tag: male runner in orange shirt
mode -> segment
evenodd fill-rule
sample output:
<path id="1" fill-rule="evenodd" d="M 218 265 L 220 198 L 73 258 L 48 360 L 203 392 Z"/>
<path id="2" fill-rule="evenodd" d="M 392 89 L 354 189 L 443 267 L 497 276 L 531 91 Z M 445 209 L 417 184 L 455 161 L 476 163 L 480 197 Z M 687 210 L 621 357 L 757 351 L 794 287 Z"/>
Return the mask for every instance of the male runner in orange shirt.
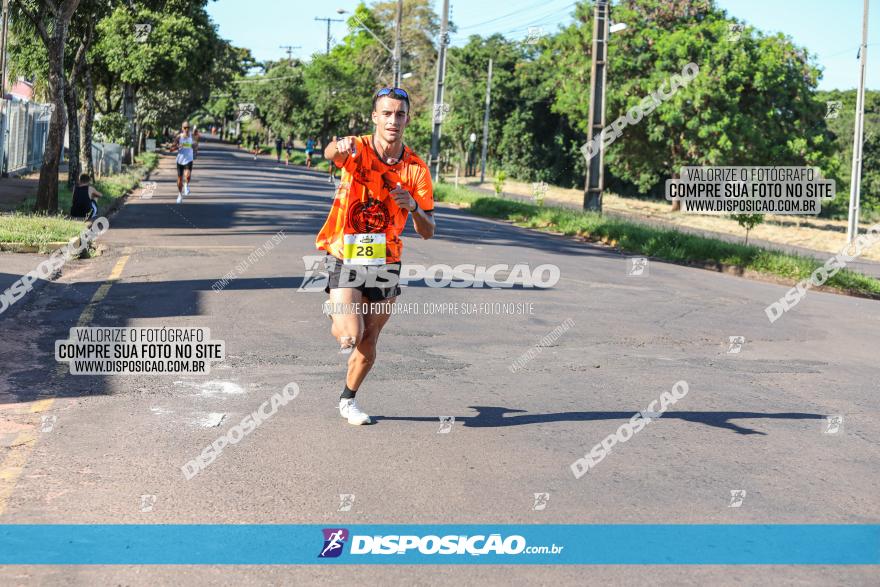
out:
<path id="1" fill-rule="evenodd" d="M 399 234 L 404 230 L 408 217 L 412 216 L 415 230 L 424 240 L 433 237 L 436 225 L 433 216 L 433 190 L 428 166 L 403 143 L 403 133 L 410 120 L 408 94 L 400 88 L 383 88 L 374 95 L 372 119 L 376 127 L 373 135 L 344 137 L 326 146 L 324 157 L 343 170 L 341 180 L 327 220 L 316 239 L 317 248 L 327 251 L 331 265 L 328 291 L 331 304 L 355 304 L 366 311 L 332 315 L 332 334 L 340 343 L 342 352 L 350 352 L 345 388 L 340 398 L 339 413 L 353 425 L 370 424 L 370 417 L 360 410 L 355 400 L 356 393 L 375 361 L 379 334 L 391 315 L 387 310 L 401 292 L 397 281 L 383 288 L 355 279 L 355 273 L 380 269 L 399 276 L 402 245 Z"/>

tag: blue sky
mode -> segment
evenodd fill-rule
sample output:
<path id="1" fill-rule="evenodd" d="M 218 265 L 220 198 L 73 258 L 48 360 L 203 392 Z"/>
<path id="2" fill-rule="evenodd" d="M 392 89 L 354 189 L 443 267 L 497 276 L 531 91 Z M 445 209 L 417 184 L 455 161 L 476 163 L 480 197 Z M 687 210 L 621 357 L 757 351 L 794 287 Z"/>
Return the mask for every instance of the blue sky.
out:
<path id="1" fill-rule="evenodd" d="M 858 80 L 858 61 L 856 57 L 861 35 L 862 0 L 716 0 L 717 4 L 731 15 L 766 32 L 782 32 L 791 36 L 798 45 L 806 47 L 816 57 L 824 72 L 820 89 L 854 89 Z M 257 59 L 277 59 L 287 55 L 281 45 L 302 46 L 293 55 L 306 59 L 313 53 L 326 50 L 326 22 L 314 21 L 315 17 L 346 18 L 336 13 L 337 7 L 352 11 L 358 0 L 331 0 L 324 2 L 297 0 L 217 0 L 209 4 L 208 10 L 219 27 L 220 34 L 237 45 L 250 48 Z M 460 28 L 452 40 L 453 44 L 463 44 L 470 34 L 487 35 L 498 32 L 513 39 L 522 39 L 531 27 L 540 27 L 549 32 L 570 21 L 574 3 L 570 0 L 450 0 L 450 17 Z M 880 90 L 880 2 L 874 0 L 869 19 L 869 39 L 867 85 L 869 89 Z M 345 24 L 333 22 L 330 36 L 340 39 L 346 34 Z M 443 0 L 434 0 L 435 9 L 439 14 Z"/>

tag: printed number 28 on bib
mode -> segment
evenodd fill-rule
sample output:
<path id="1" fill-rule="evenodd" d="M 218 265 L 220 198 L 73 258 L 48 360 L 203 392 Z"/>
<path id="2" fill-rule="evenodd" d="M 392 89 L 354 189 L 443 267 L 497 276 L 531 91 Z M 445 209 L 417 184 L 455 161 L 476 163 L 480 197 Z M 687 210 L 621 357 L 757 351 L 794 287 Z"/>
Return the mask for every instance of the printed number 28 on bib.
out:
<path id="1" fill-rule="evenodd" d="M 386 235 L 382 233 L 362 233 L 358 234 L 344 234 L 344 264 L 355 265 L 384 265 L 386 262 Z"/>

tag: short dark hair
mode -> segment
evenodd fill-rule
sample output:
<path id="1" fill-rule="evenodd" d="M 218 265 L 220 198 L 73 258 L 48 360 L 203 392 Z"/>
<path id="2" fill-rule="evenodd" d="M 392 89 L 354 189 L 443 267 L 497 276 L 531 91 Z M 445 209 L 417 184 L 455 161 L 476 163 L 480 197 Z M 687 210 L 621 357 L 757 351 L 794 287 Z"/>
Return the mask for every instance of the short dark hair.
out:
<path id="1" fill-rule="evenodd" d="M 372 104 L 372 111 L 376 111 L 376 105 L 379 99 L 384 98 L 388 98 L 396 100 L 404 101 L 407 105 L 407 113 L 409 113 L 411 106 L 408 98 L 404 98 L 393 93 L 389 93 L 381 96 L 375 95 L 374 96 Z"/>
<path id="2" fill-rule="evenodd" d="M 89 174 L 84 173 L 82 174 L 81 174 L 79 178 L 79 182 L 82 184 L 88 183 L 90 182 L 90 178 Z"/>

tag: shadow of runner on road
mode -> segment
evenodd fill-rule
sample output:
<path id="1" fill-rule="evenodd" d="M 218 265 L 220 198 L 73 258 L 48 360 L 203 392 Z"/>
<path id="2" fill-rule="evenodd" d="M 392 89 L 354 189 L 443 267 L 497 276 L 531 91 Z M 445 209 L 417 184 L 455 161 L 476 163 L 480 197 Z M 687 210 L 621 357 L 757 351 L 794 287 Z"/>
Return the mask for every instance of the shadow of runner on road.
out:
<path id="1" fill-rule="evenodd" d="M 627 411 L 596 411 L 562 412 L 539 414 L 528 414 L 526 410 L 489 406 L 468 406 L 478 412 L 476 416 L 455 416 L 455 421 L 466 427 L 482 428 L 516 426 L 557 422 L 568 422 L 610 420 L 630 420 L 637 412 Z M 735 424 L 730 420 L 743 419 L 824 420 L 826 415 L 790 412 L 778 413 L 743 412 L 711 412 L 671 411 L 663 414 L 660 420 L 676 419 L 728 430 L 745 435 L 766 435 L 767 433 Z M 438 417 L 372 416 L 374 420 L 424 422 L 439 423 Z M 505 416 L 514 413 L 520 413 L 524 415 Z"/>

